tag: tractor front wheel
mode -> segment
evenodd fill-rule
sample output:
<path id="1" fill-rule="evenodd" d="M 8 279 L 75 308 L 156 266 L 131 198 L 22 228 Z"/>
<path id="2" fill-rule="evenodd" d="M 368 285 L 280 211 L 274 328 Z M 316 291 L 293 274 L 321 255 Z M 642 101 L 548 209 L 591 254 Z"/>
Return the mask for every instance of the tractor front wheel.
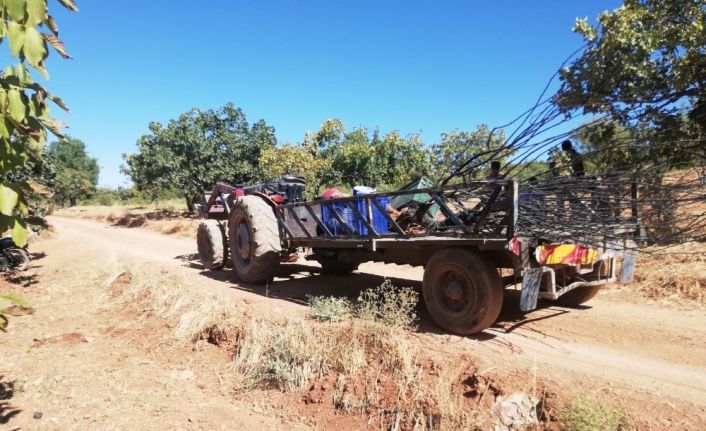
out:
<path id="1" fill-rule="evenodd" d="M 278 225 L 273 209 L 261 198 L 257 196 L 244 196 L 235 203 L 229 221 L 229 241 L 231 258 L 234 270 L 241 281 L 252 283 L 265 283 L 273 278 L 279 266 L 281 248 Z"/>
<path id="2" fill-rule="evenodd" d="M 211 219 L 205 219 L 199 224 L 197 232 L 197 242 L 199 257 L 202 264 L 206 269 L 213 270 L 218 270 L 223 268 L 227 260 L 227 256 L 228 250 L 225 232 L 225 228 L 219 221 Z"/>

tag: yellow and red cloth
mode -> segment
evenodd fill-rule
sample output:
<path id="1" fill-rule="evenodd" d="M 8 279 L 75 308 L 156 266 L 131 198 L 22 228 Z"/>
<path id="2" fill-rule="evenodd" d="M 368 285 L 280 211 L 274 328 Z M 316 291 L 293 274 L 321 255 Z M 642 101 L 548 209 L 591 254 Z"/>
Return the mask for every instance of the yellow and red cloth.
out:
<path id="1" fill-rule="evenodd" d="M 596 262 L 598 258 L 598 252 L 596 249 L 574 244 L 551 244 L 538 246 L 536 250 L 536 258 L 539 264 L 544 265 L 555 265 L 559 264 L 574 265 L 590 265 Z"/>

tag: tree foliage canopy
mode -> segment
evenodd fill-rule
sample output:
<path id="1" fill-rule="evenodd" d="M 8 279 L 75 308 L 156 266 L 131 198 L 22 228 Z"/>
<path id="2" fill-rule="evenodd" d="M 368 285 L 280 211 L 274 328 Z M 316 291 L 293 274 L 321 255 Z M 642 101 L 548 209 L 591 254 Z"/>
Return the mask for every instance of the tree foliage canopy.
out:
<path id="1" fill-rule="evenodd" d="M 138 153 L 124 156 L 126 162 L 124 170 L 140 190 L 181 189 L 189 202 L 194 196 L 212 188 L 215 182 L 250 183 L 262 180 L 264 175 L 259 163 L 262 151 L 276 146 L 275 130 L 261 119 L 250 127 L 242 110 L 230 103 L 216 110 L 205 110 L 193 109 L 164 126 L 158 123 L 149 123 L 150 133 L 143 136 L 137 141 Z"/>
<path id="2" fill-rule="evenodd" d="M 330 169 L 323 172 L 322 178 L 333 184 L 341 183 L 349 186 L 364 185 L 379 187 L 393 187 L 403 184 L 416 177 L 431 174 L 430 153 L 416 133 L 403 138 L 396 129 L 383 135 L 376 129 L 371 132 L 368 128 L 359 127 L 348 130 L 340 119 L 331 119 L 325 121 L 316 133 L 308 133 L 303 144 L 316 148 L 319 157 L 330 161 L 331 165 Z"/>
<path id="3" fill-rule="evenodd" d="M 566 114 L 578 109 L 589 114 L 605 115 L 604 119 L 590 123 L 577 132 L 576 137 L 587 145 L 592 154 L 592 164 L 604 171 L 609 170 L 647 169 L 660 172 L 680 167 L 706 157 L 706 0 L 673 1 L 669 0 L 625 0 L 623 6 L 611 12 L 603 12 L 598 19 L 598 26 L 591 26 L 585 18 L 577 20 L 574 31 L 581 35 L 586 44 L 586 50 L 567 67 L 560 71 L 562 85 L 555 98 L 556 103 Z"/>
<path id="4" fill-rule="evenodd" d="M 452 174 L 463 171 L 460 179 L 467 180 L 484 178 L 487 173 L 481 170 L 475 169 L 464 171 L 466 163 L 475 158 L 482 160 L 497 160 L 503 163 L 509 152 L 504 147 L 506 138 L 504 132 L 500 130 L 493 132 L 487 124 L 481 124 L 472 131 L 453 130 L 447 133 L 442 133 L 440 142 L 434 145 L 432 149 L 436 170 L 437 179 L 442 180 Z"/>
<path id="5" fill-rule="evenodd" d="M 99 170 L 97 159 L 91 157 L 87 154 L 84 143 L 80 140 L 69 137 L 65 140 L 52 142 L 48 147 L 47 154 L 53 164 L 56 175 L 54 187 L 55 192 L 54 197 L 55 201 L 63 205 L 67 200 L 71 206 L 76 205 L 78 198 L 90 194 L 98 184 Z"/>
<path id="6" fill-rule="evenodd" d="M 41 160 L 47 137 L 47 130 L 61 138 L 61 124 L 51 117 L 47 101 L 50 100 L 63 109 L 68 109 L 62 100 L 50 93 L 31 78 L 30 67 L 48 79 L 45 61 L 49 54 L 49 44 L 61 57 L 70 58 L 59 36 L 59 30 L 56 22 L 49 14 L 46 0 L 5 0 L 0 3 L 0 37 L 8 41 L 11 57 L 20 59 L 16 65 L 5 68 L 0 76 L 0 233 L 11 227 L 14 242 L 21 246 L 27 243 L 26 218 L 30 212 L 26 196 L 34 190 L 41 190 L 31 181 L 19 179 L 27 169 L 28 162 Z M 74 0 L 60 0 L 61 4 L 69 10 L 77 11 Z"/>
<path id="7" fill-rule="evenodd" d="M 560 78 L 564 82 L 555 100 L 565 112 L 581 107 L 586 113 L 609 113 L 615 121 L 627 124 L 637 119 L 661 125 L 667 118 L 685 113 L 705 127 L 706 124 L 706 0 L 675 1 L 671 0 L 625 0 L 624 5 L 614 11 L 601 13 L 598 27 L 591 26 L 585 18 L 577 20 L 574 31 L 582 36 L 587 46 L 581 55 L 561 71 Z"/>

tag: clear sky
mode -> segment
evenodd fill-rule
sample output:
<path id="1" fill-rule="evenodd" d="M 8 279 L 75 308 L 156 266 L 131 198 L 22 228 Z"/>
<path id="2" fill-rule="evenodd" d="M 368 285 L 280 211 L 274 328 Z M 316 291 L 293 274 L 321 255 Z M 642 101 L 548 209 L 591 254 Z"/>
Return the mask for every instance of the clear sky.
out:
<path id="1" fill-rule="evenodd" d="M 529 107 L 562 61 L 582 43 L 579 37 L 570 31 L 576 18 L 586 16 L 593 20 L 600 12 L 620 6 L 620 0 L 445 1 L 397 0 L 330 0 L 186 1 L 182 0 L 116 1 L 78 0 L 79 13 L 61 12 L 59 4 L 50 1 L 50 11 L 60 24 L 60 35 L 75 60 L 64 61 L 54 54 L 48 63 L 51 79 L 46 86 L 71 106 L 69 134 L 86 142 L 89 153 L 100 161 L 102 185 L 116 186 L 129 184 L 119 171 L 123 153 L 136 151 L 135 143 L 151 121 L 165 122 L 192 108 L 217 108 L 230 100 L 243 109 L 251 123 L 261 118 L 275 127 L 279 142 L 299 142 L 307 130 L 316 130 L 325 118 L 340 117 L 349 127 L 363 125 L 387 131 L 397 129 L 403 134 L 421 131 L 424 142 L 435 143 L 443 130 L 474 128 L 478 123 L 501 125 Z"/>

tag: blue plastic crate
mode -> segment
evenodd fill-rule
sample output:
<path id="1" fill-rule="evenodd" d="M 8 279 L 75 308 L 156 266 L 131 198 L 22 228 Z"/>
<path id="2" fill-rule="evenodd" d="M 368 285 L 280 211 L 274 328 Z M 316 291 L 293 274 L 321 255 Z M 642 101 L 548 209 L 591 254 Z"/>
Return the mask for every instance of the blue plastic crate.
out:
<path id="1" fill-rule="evenodd" d="M 378 207 L 371 202 L 372 223 L 369 219 L 366 208 L 366 202 L 361 194 L 361 198 L 357 203 L 357 207 L 360 212 L 370 223 L 378 234 L 384 234 L 389 231 L 388 220 Z M 358 233 L 363 236 L 368 235 L 368 229 L 362 221 L 356 220 L 357 221 L 356 225 Z M 389 198 L 383 197 L 375 198 L 384 210 L 390 202 Z"/>
<path id="2" fill-rule="evenodd" d="M 334 202 L 334 203 L 323 201 L 321 205 L 322 215 L 322 221 L 333 235 L 344 235 L 349 234 L 339 221 L 335 217 L 331 210 L 331 205 L 336 210 L 341 217 L 351 228 L 355 229 L 356 225 L 353 212 L 347 203 L 340 203 Z"/>

